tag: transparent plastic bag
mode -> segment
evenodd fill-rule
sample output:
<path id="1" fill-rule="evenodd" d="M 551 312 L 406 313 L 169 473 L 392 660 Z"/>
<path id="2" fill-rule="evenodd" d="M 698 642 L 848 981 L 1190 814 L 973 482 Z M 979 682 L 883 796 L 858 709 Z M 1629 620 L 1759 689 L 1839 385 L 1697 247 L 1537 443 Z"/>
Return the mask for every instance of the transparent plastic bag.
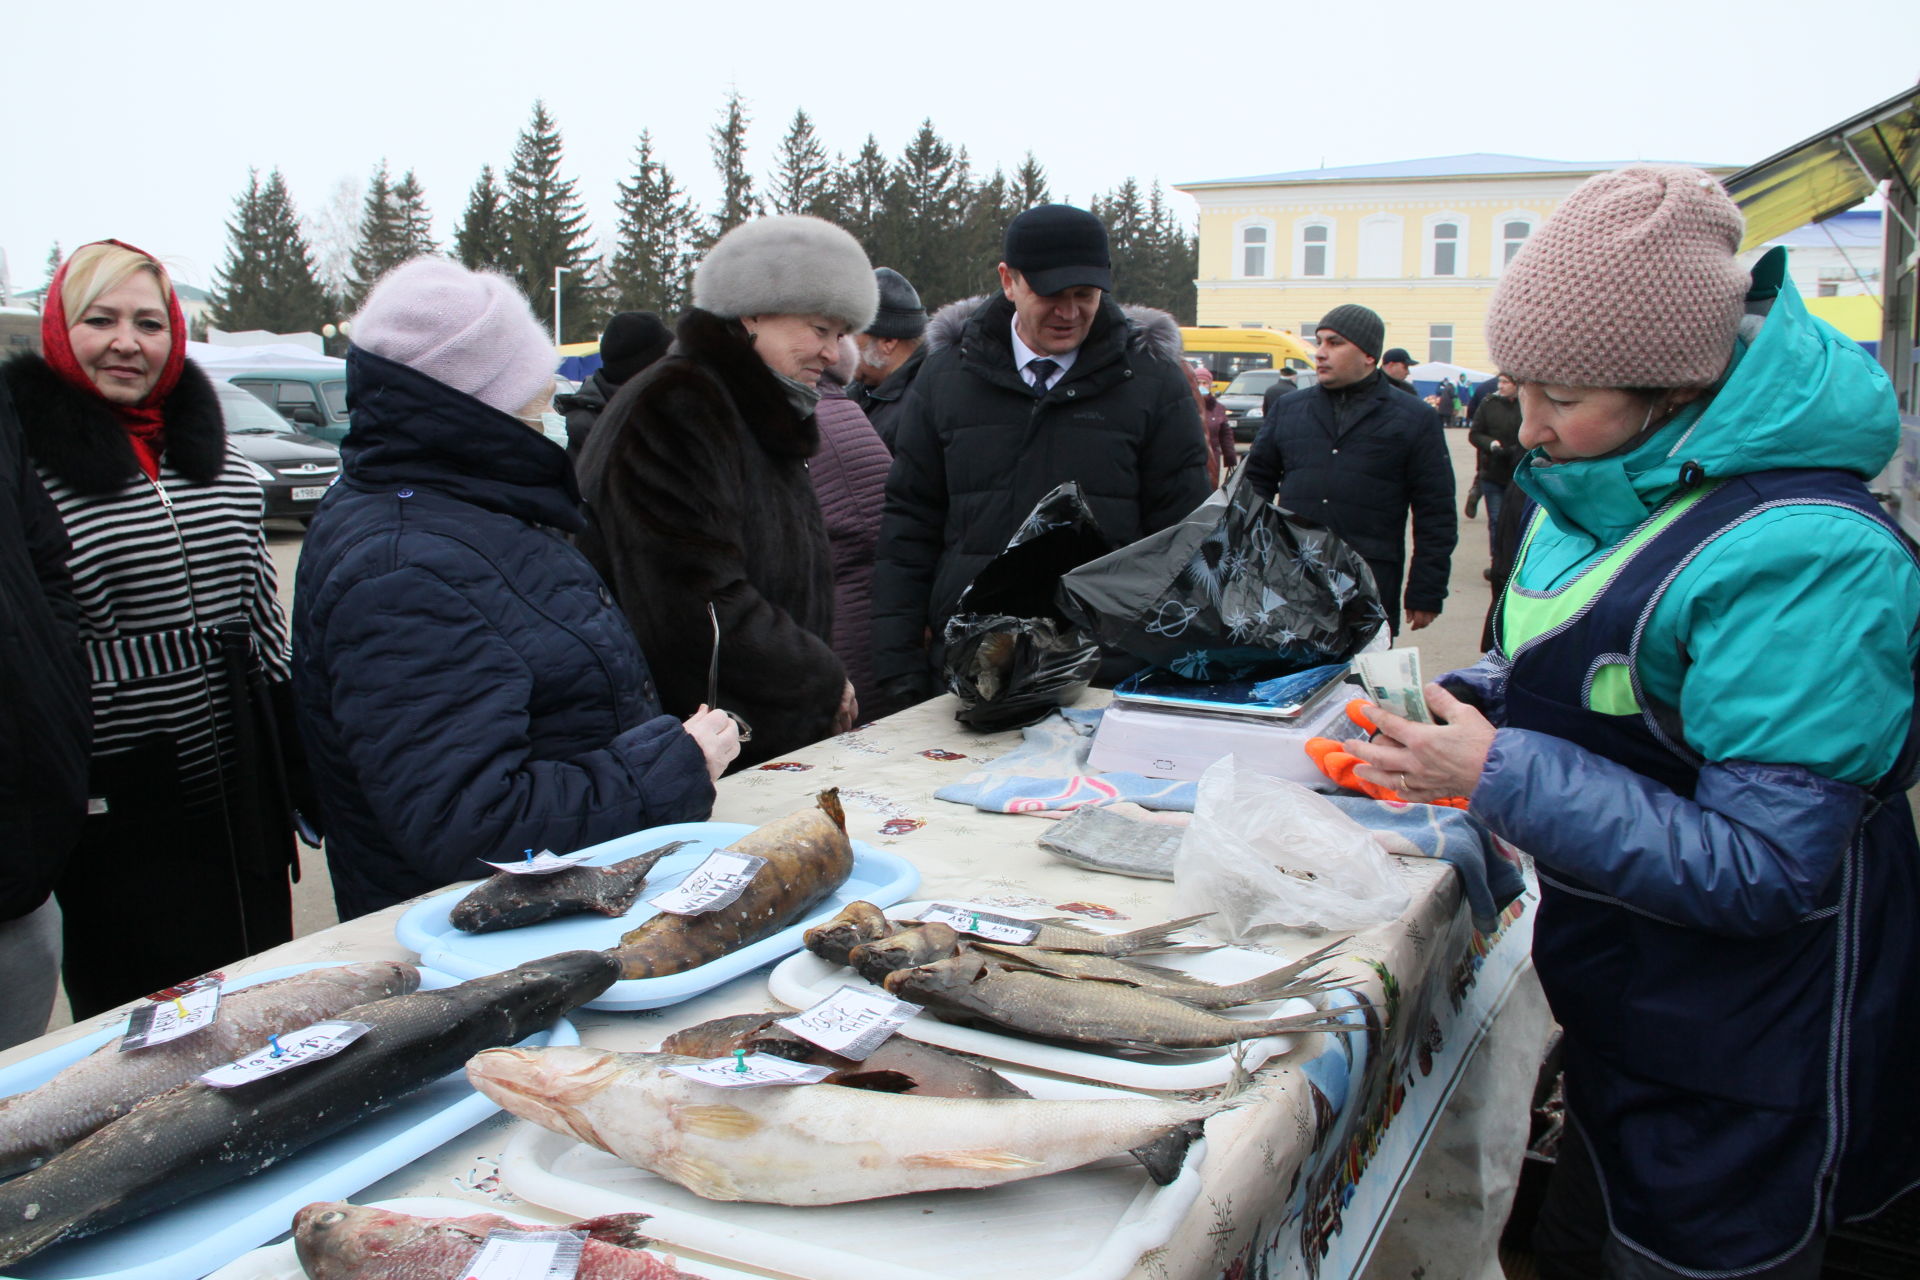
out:
<path id="1" fill-rule="evenodd" d="M 1174 865 L 1175 915 L 1216 912 L 1209 928 L 1236 942 L 1268 926 L 1353 930 L 1389 921 L 1407 910 L 1411 897 L 1389 855 L 1373 835 L 1323 797 L 1298 784 L 1260 774 L 1228 755 L 1209 767 L 1199 781 L 1196 809 Z"/>

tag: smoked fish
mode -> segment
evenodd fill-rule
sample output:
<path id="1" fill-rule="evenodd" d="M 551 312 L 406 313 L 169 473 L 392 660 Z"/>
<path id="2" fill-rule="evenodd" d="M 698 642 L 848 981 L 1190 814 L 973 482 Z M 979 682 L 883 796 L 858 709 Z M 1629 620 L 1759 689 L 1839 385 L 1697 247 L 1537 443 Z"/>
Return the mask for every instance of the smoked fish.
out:
<path id="1" fill-rule="evenodd" d="M 884 938 L 901 927 L 888 920 L 881 908 L 865 901 L 850 902 L 833 920 L 805 931 L 804 944 L 810 952 L 837 965 L 848 965 L 850 949 L 860 944 Z"/>
<path id="2" fill-rule="evenodd" d="M 480 933 L 522 927 L 560 916 L 590 912 L 611 917 L 623 916 L 638 895 L 654 865 L 690 842 L 678 840 L 608 866 L 578 865 L 545 875 L 526 875 L 500 871 L 478 885 L 449 910 L 449 922 L 465 932 Z"/>

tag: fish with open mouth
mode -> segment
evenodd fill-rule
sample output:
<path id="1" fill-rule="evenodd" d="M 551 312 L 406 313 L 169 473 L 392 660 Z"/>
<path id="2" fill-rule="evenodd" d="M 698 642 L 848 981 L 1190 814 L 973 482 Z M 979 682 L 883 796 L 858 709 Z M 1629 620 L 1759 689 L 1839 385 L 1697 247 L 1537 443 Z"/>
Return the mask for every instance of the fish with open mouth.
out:
<path id="1" fill-rule="evenodd" d="M 828 922 L 805 931 L 804 944 L 809 951 L 835 965 L 848 965 L 850 949 L 860 944 L 884 938 L 899 929 L 878 906 L 863 900 L 857 900 L 848 904 L 838 915 Z"/>
<path id="2" fill-rule="evenodd" d="M 747 888 L 730 904 L 701 914 L 684 916 L 661 912 L 623 936 L 611 953 L 620 964 L 622 980 L 652 978 L 685 972 L 768 936 L 792 924 L 838 889 L 852 873 L 853 855 L 837 788 L 820 792 L 816 805 L 756 829 L 727 846 L 726 850 L 766 858 Z"/>
<path id="3" fill-rule="evenodd" d="M 708 1199 L 795 1205 L 834 1204 L 937 1189 L 989 1187 L 1069 1169 L 1121 1153 L 1136 1153 L 1156 1181 L 1170 1182 L 1177 1174 L 1187 1142 L 1206 1118 L 1235 1103 L 1234 1097 L 1192 1102 L 1135 1095 L 1067 1100 L 938 1098 L 865 1091 L 828 1084 L 720 1091 L 666 1068 L 696 1061 L 667 1054 L 621 1053 L 583 1046 L 487 1050 L 468 1063 L 468 1076 L 476 1088 L 516 1115 L 610 1153 Z"/>
<path id="4" fill-rule="evenodd" d="M 464 932 L 481 933 L 521 927 L 566 915 L 590 912 L 617 918 L 629 910 L 655 864 L 691 842 L 676 841 L 608 866 L 577 865 L 544 875 L 529 875 L 500 871 L 478 885 L 449 910 L 449 922 Z"/>
<path id="5" fill-rule="evenodd" d="M 554 1228 L 529 1227 L 496 1214 L 482 1213 L 464 1217 L 427 1218 L 387 1209 L 336 1202 L 317 1202 L 301 1208 L 294 1217 L 293 1236 L 296 1254 L 309 1280 L 464 1280 L 492 1230 L 560 1230 L 586 1233 L 575 1280 L 697 1280 L 665 1257 L 640 1251 L 651 1242 L 641 1229 L 649 1215 L 634 1213 L 611 1214 Z"/>
<path id="6" fill-rule="evenodd" d="M 855 946 L 850 953 L 848 963 L 862 978 L 877 985 L 891 972 L 948 958 L 958 953 L 962 945 L 961 935 L 949 925 L 939 922 L 930 922 L 916 927 L 902 929 L 884 938 Z"/>
<path id="7" fill-rule="evenodd" d="M 706 1060 L 723 1057 L 738 1050 L 769 1054 L 797 1062 L 836 1068 L 824 1082 L 858 1088 L 938 1097 L 1023 1098 L 1031 1096 L 997 1072 L 967 1056 L 897 1035 L 886 1040 L 864 1060 L 854 1061 L 833 1053 L 776 1024 L 790 1013 L 770 1012 L 717 1018 L 671 1034 L 662 1041 L 660 1052 Z"/>

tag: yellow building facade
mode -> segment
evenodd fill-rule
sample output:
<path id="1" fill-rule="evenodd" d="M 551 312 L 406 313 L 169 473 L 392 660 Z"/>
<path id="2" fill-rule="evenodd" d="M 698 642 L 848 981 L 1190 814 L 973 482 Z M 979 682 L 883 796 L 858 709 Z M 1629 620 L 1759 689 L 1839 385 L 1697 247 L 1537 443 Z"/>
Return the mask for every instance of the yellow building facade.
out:
<path id="1" fill-rule="evenodd" d="M 1383 316 L 1387 347 L 1406 347 L 1418 363 L 1437 360 L 1493 373 L 1485 337 L 1485 313 L 1504 266 L 1568 194 L 1588 177 L 1627 162 L 1582 163 L 1477 154 L 1179 184 L 1199 205 L 1198 324 L 1206 326 L 1277 328 L 1310 337 L 1319 317 L 1341 303 L 1362 303 Z M 1721 176 L 1732 167 L 1702 166 Z"/>

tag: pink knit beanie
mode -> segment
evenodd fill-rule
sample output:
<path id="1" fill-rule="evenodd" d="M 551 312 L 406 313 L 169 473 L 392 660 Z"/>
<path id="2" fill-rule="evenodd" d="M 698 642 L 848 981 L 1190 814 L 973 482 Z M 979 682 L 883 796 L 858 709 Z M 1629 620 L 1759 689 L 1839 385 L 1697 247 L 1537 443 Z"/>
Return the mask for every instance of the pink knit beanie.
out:
<path id="1" fill-rule="evenodd" d="M 424 255 L 398 266 L 381 278 L 353 321 L 352 341 L 364 350 L 405 365 L 508 414 L 517 414 L 552 384 L 559 356 L 516 285 L 502 275 L 471 271 L 448 259 Z"/>
<path id="2" fill-rule="evenodd" d="M 1495 367 L 1520 380 L 1572 386 L 1654 388 L 1704 386 L 1719 378 L 1731 355 L 1750 280 L 1735 258 L 1743 232 L 1743 215 L 1717 182 L 1701 170 L 1681 166 L 1635 165 L 1595 176 L 1576 189 L 1512 260 L 1495 292 L 1488 317 L 1488 342 Z"/>

